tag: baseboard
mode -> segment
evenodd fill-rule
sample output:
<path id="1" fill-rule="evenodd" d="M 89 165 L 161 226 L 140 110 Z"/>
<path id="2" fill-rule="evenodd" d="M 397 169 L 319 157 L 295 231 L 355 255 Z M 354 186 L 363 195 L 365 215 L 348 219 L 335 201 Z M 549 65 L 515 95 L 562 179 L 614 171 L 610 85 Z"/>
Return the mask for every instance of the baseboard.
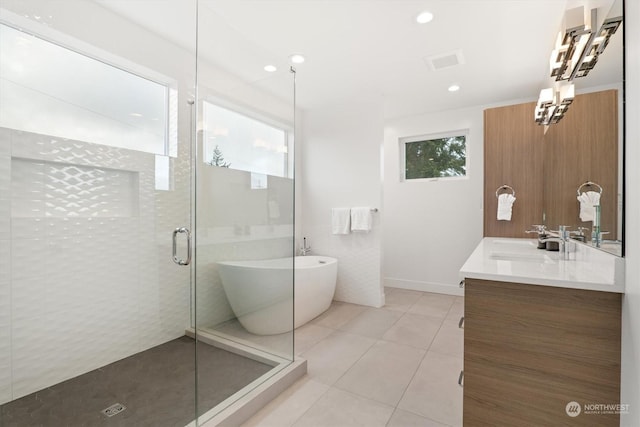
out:
<path id="1" fill-rule="evenodd" d="M 384 278 L 384 287 L 396 288 L 444 294 L 460 296 L 464 296 L 464 289 L 457 285 L 432 283 L 392 278 Z"/>

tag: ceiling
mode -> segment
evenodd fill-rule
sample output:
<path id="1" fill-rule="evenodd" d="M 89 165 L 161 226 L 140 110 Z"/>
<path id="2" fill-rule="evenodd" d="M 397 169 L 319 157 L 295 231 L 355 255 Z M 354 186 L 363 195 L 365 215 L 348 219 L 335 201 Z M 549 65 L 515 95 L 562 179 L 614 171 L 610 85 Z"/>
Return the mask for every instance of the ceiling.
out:
<path id="1" fill-rule="evenodd" d="M 200 0 L 198 14 L 198 56 L 241 78 L 244 82 L 281 96 L 288 91 L 283 76 L 289 73 L 289 55 L 303 52 L 307 61 L 296 66 L 296 90 L 298 107 L 309 109 L 349 102 L 357 98 L 382 103 L 387 118 L 522 99 L 535 100 L 540 90 L 552 84 L 548 74 L 548 61 L 557 33 L 561 29 L 565 10 L 580 4 L 599 8 L 599 17 L 607 14 L 614 0 L 440 0 Z M 193 49 L 194 17 L 184 0 L 95 0 L 103 6 L 187 49 Z M 577 92 L 588 87 L 612 84 L 622 80 L 621 57 L 623 36 L 620 30 L 612 39 L 597 67 L 586 78 L 575 80 Z M 462 64 L 436 70 L 430 68 L 424 58 L 451 52 L 461 53 Z M 433 22 L 416 24 L 416 15 L 425 10 L 433 12 Z M 275 65 L 279 71 L 269 74 L 262 68 L 269 63 Z M 446 89 L 453 83 L 460 85 L 460 91 L 452 93 Z"/>

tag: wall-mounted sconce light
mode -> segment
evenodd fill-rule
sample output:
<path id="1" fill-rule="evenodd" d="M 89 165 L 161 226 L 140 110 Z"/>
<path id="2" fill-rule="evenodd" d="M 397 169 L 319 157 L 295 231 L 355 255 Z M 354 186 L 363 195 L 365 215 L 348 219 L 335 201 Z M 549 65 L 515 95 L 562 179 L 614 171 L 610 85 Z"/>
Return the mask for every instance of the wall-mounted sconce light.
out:
<path id="1" fill-rule="evenodd" d="M 535 110 L 534 116 L 536 124 L 547 125 L 550 123 L 550 117 L 554 114 L 555 110 L 556 98 L 556 94 L 553 88 L 548 88 L 541 90 L 537 104 Z"/>
<path id="2" fill-rule="evenodd" d="M 605 19 L 598 31 L 597 9 L 591 9 L 588 19 L 584 12 L 584 5 L 569 10 L 565 13 L 564 30 L 558 34 L 555 47 L 550 58 L 550 75 L 557 83 L 552 88 L 542 89 L 534 113 L 534 120 L 541 125 L 547 125 L 559 122 L 565 115 L 575 96 L 575 88 L 571 82 L 576 78 L 586 76 L 595 66 L 599 57 L 603 52 L 608 44 L 611 36 L 616 32 L 623 20 L 622 16 Z"/>
<path id="3" fill-rule="evenodd" d="M 565 31 L 558 34 L 555 48 L 552 52 L 550 60 L 550 76 L 555 77 L 556 81 L 566 80 L 570 81 L 576 78 L 586 76 L 595 65 L 598 59 L 606 47 L 610 38 L 616 31 L 622 22 L 622 17 L 609 18 L 601 25 L 599 30 L 595 30 L 597 26 L 597 9 L 591 9 L 590 18 L 586 23 L 584 11 L 584 5 L 576 8 L 568 10 L 565 15 Z"/>
<path id="4" fill-rule="evenodd" d="M 552 88 L 543 89 L 540 93 L 539 99 L 535 109 L 534 116 L 536 123 L 540 125 L 547 125 L 559 122 L 565 115 L 575 96 L 575 89 L 573 84 L 562 84 Z"/>
<path id="5" fill-rule="evenodd" d="M 591 69 L 593 69 L 597 62 L 599 56 L 605 49 L 609 42 L 610 37 L 614 34 L 622 22 L 622 16 L 605 20 L 599 31 L 593 34 L 591 43 L 588 49 L 585 49 L 585 54 L 582 59 L 579 66 L 575 72 L 575 77 L 585 77 Z"/>

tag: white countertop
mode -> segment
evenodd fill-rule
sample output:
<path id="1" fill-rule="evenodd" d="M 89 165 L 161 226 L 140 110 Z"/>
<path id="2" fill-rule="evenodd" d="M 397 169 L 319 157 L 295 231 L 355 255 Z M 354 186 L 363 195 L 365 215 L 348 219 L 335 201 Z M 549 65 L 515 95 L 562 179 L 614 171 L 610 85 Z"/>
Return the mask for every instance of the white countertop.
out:
<path id="1" fill-rule="evenodd" d="M 484 238 L 467 260 L 459 272 L 461 277 L 559 287 L 620 293 L 624 293 L 624 259 L 588 246 L 576 243 L 568 260 L 561 259 L 559 252 L 555 252 L 537 249 L 537 239 L 499 238 Z"/>

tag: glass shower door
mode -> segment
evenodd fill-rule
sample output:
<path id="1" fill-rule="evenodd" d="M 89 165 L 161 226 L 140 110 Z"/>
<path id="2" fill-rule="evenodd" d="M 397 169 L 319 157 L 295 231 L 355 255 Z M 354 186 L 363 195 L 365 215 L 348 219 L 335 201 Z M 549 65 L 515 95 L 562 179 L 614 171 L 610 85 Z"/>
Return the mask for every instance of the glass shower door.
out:
<path id="1" fill-rule="evenodd" d="M 173 229 L 191 226 L 192 101 L 195 93 L 195 55 L 192 48 L 180 47 L 158 32 L 157 24 L 168 18 L 185 43 L 195 47 L 196 1 L 98 2 L 89 1 L 3 0 L 0 7 L 0 216 L 0 425 L 98 425 L 109 422 L 125 425 L 185 425 L 195 420 L 195 340 L 184 332 L 192 326 L 191 268 L 171 263 Z M 185 239 L 179 234 L 176 251 L 181 258 L 186 252 Z"/>
<path id="2" fill-rule="evenodd" d="M 294 169 L 295 75 L 288 64 L 288 59 L 267 51 L 258 40 L 251 39 L 243 29 L 245 18 L 256 14 L 249 2 L 199 0 L 198 5 L 197 94 L 196 101 L 197 114 L 195 172 L 195 325 L 198 337 L 198 410 L 202 424 L 239 399 L 244 399 L 256 387 L 293 362 L 294 205 Z M 220 358 L 207 367 L 205 352 L 221 342 L 231 355 L 244 355 L 235 361 Z M 222 366 L 234 373 L 224 384 L 215 380 L 213 365 Z M 226 397 L 211 410 L 211 396 L 223 390 Z"/>

